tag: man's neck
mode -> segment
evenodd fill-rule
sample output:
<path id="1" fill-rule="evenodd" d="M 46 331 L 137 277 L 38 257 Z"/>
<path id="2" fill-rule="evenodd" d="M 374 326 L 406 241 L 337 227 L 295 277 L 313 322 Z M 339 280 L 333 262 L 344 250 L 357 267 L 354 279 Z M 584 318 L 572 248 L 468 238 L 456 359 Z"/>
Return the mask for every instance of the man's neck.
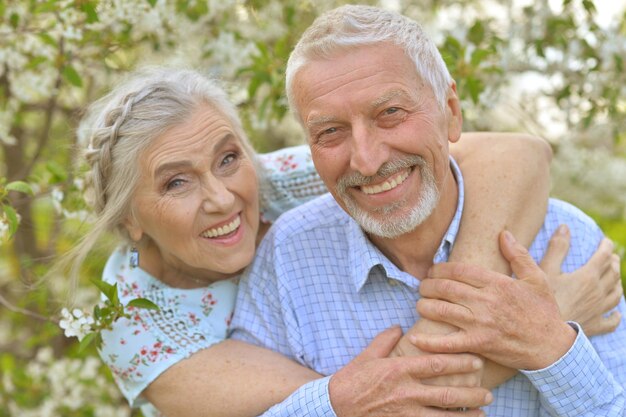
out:
<path id="1" fill-rule="evenodd" d="M 440 199 L 432 214 L 421 224 L 412 231 L 394 239 L 383 238 L 370 235 L 370 239 L 397 267 L 419 279 L 423 279 L 431 266 L 436 253 L 453 219 L 457 209 L 459 189 L 451 169 L 440 188 Z"/>

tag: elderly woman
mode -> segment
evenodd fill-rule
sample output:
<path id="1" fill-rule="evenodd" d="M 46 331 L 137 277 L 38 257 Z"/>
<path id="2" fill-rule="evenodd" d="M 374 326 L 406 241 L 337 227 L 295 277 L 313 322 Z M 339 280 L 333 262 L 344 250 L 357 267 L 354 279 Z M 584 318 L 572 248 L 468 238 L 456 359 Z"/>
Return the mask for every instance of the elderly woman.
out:
<path id="1" fill-rule="evenodd" d="M 86 159 L 90 167 L 87 184 L 97 220 L 91 231 L 73 253 L 75 271 L 104 232 L 118 231 L 124 243 L 112 254 L 105 267 L 103 280 L 117 284 L 121 301 L 144 296 L 159 305 L 159 311 L 132 308 L 132 318 L 118 320 L 111 331 L 104 331 L 100 354 L 131 405 L 142 406 L 145 416 L 158 415 L 155 406 L 170 415 L 257 415 L 318 375 L 275 353 L 226 339 L 233 310 L 238 275 L 251 261 L 267 226 L 283 211 L 325 192 L 304 146 L 256 157 L 243 131 L 234 105 L 215 82 L 189 70 L 160 69 L 139 73 L 91 106 L 79 132 L 89 140 Z M 541 223 L 547 193 L 549 152 L 542 141 L 511 135 L 471 134 L 451 150 L 467 177 L 481 177 L 465 184 L 482 184 L 479 188 L 466 190 L 466 218 L 452 255 L 457 259 L 480 263 L 503 270 L 507 267 L 497 254 L 495 235 L 507 225 L 527 244 Z M 587 320 L 597 333 L 614 329 L 619 318 L 602 319 L 601 314 L 614 306 L 617 292 L 609 244 L 570 282 L 593 281 L 608 295 Z M 557 282 L 563 250 L 556 250 L 551 259 L 553 282 Z M 564 313 L 567 318 L 576 318 L 576 309 Z M 566 294 L 572 287 L 564 286 L 558 294 Z M 562 247 L 567 241 L 563 235 L 557 240 Z"/>

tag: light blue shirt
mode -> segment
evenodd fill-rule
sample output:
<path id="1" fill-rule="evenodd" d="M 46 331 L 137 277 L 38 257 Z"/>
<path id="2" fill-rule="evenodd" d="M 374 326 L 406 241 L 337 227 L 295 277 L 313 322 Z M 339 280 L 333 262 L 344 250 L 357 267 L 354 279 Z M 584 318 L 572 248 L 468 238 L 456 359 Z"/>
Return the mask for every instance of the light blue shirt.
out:
<path id="1" fill-rule="evenodd" d="M 399 323 L 405 331 L 419 319 L 414 306 L 419 297 L 419 280 L 398 268 L 371 243 L 361 229 L 336 203 L 331 195 L 325 195 L 285 214 L 275 223 L 258 250 L 256 258 L 241 280 L 233 325 L 233 337 L 275 350 L 324 375 L 331 375 L 360 353 L 380 331 Z M 626 356 L 626 326 L 623 321 L 615 332 L 589 339 L 575 323 L 578 335 L 571 349 L 555 363 L 545 369 L 520 373 L 493 391 L 495 401 L 484 409 L 489 417 L 564 416 L 625 416 Z M 569 224 L 572 236 L 571 247 L 563 266 L 565 273 L 581 267 L 594 252 L 602 237 L 601 231 L 590 218 L 574 207 L 561 201 L 551 200 L 544 224 L 529 250 L 536 261 L 542 258 L 553 231 L 562 223 Z M 328 376 L 305 385 L 284 401 L 267 411 L 267 416 L 334 416 L 328 393 Z M 463 181 L 456 164 L 452 163 L 459 185 L 459 200 L 457 210 L 433 262 L 446 262 L 458 231 L 463 205 Z M 626 305 L 622 299 L 618 308 L 626 318 Z"/>

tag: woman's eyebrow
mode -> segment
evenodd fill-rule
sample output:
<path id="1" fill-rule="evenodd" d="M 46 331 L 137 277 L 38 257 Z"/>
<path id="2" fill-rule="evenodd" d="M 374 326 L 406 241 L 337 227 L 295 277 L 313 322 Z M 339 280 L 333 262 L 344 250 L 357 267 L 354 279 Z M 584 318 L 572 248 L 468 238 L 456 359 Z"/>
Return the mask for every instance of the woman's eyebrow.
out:
<path id="1" fill-rule="evenodd" d="M 170 171 L 177 170 L 183 168 L 188 168 L 193 166 L 192 162 L 188 160 L 182 160 L 178 161 L 174 161 L 165 163 L 159 166 L 156 170 L 154 176 L 156 178 L 160 177 L 164 173 Z"/>

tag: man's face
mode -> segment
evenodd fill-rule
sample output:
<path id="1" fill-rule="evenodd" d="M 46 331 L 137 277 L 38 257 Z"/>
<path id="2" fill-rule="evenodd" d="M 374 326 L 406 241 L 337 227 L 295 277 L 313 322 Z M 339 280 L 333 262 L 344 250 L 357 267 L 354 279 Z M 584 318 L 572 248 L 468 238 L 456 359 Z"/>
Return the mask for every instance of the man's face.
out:
<path id="1" fill-rule="evenodd" d="M 448 141 L 457 141 L 460 135 L 462 119 L 454 85 L 450 87 L 445 109 L 441 110 L 431 89 L 416 73 L 415 66 L 398 46 L 386 43 L 361 47 L 337 55 L 332 59 L 314 61 L 304 66 L 296 75 L 294 80 L 295 106 L 307 133 L 315 165 L 321 177 L 339 204 L 368 232 L 381 237 L 393 238 L 413 230 L 429 216 L 437 204 L 439 191 L 449 170 Z"/>

